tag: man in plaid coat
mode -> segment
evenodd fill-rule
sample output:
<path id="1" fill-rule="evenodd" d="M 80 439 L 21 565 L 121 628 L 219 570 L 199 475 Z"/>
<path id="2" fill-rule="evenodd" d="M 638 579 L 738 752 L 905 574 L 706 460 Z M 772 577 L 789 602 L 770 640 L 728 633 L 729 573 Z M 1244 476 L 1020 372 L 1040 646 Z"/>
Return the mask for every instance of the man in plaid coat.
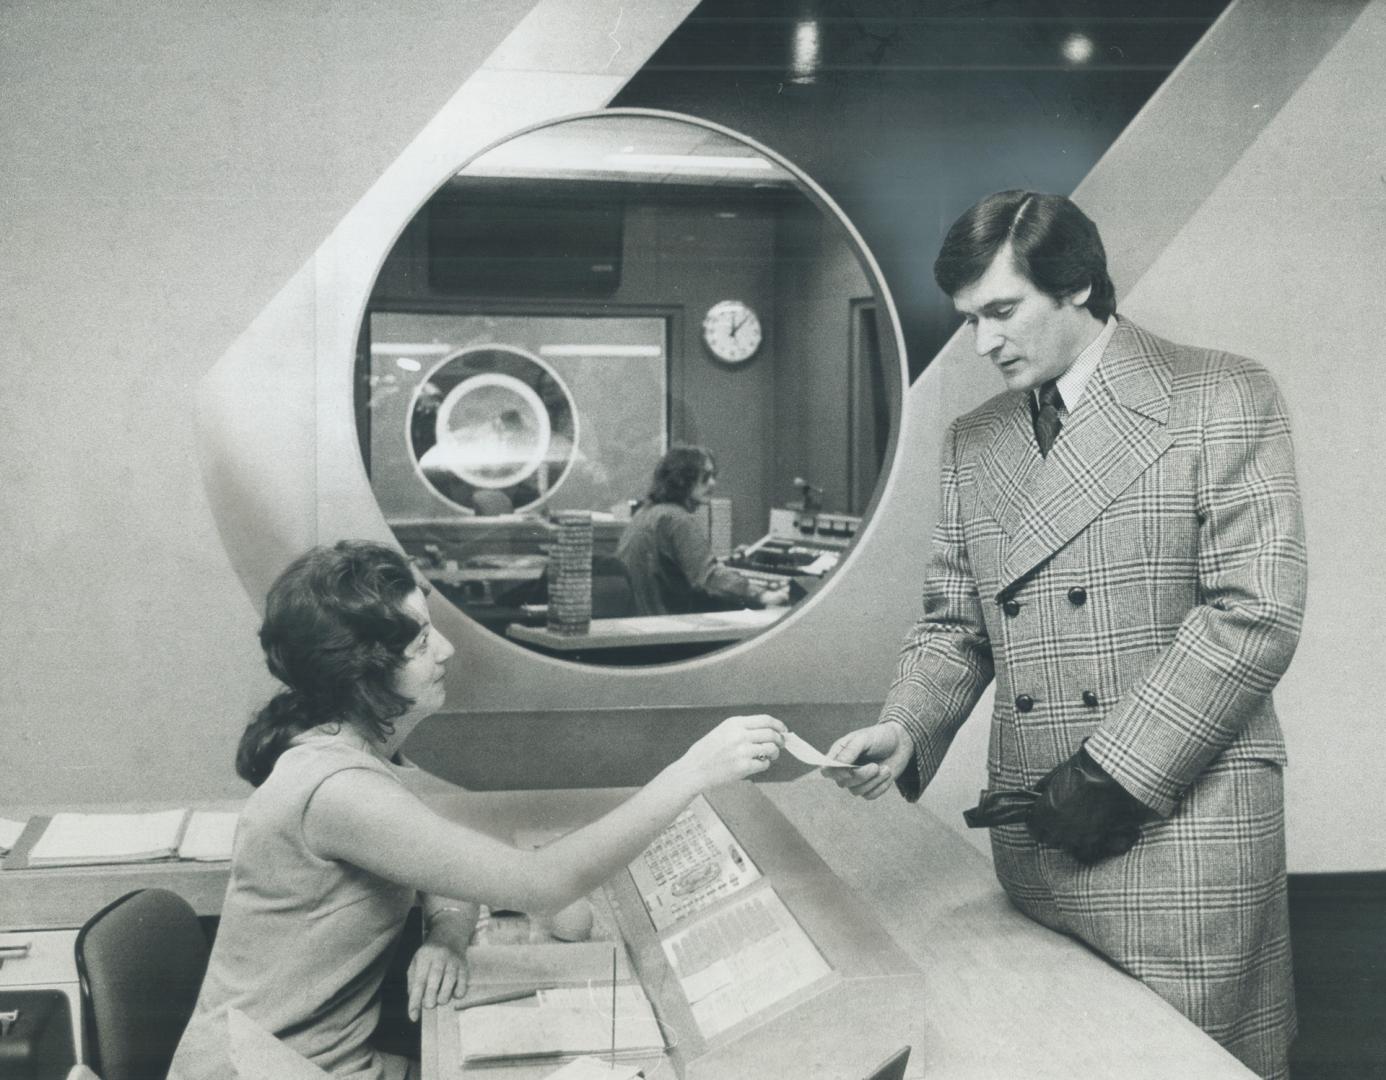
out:
<path id="1" fill-rule="evenodd" d="M 989 196 L 964 214 L 949 232 L 935 267 L 936 279 L 975 331 L 977 352 L 995 363 L 1008 390 L 953 423 L 943 447 L 941 507 L 924 594 L 924 614 L 908 635 L 880 722 L 838 739 L 829 755 L 857 767 L 827 770 L 841 786 L 872 799 L 896 783 L 907 799 L 917 799 L 989 682 L 997 680 L 988 756 L 989 788 L 968 823 L 990 826 L 996 874 L 1016 906 L 1043 924 L 1083 939 L 1157 992 L 1263 1077 L 1283 1077 L 1295 1025 L 1285 889 L 1281 732 L 1270 695 L 1296 648 L 1307 570 L 1290 432 L 1279 392 L 1264 369 L 1241 357 L 1171 344 L 1115 315 L 1115 296 L 1096 226 L 1066 197 L 1011 191 Z"/>

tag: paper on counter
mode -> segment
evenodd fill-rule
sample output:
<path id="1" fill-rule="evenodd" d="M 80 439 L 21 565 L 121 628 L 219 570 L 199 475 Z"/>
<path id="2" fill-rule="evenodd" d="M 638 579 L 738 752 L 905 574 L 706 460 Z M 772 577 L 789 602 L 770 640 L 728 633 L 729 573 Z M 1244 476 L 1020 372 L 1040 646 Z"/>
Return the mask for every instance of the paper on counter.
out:
<path id="1" fill-rule="evenodd" d="M 236 811 L 206 811 L 196 810 L 191 813 L 178 850 L 179 858 L 200 861 L 228 861 L 232 858 L 234 837 L 238 816 Z"/>
<path id="2" fill-rule="evenodd" d="M 94 813 L 60 812 L 54 815 L 29 854 L 29 865 L 33 867 L 152 861 L 176 855 L 188 810 L 183 809 L 139 813 Z"/>
<path id="3" fill-rule="evenodd" d="M 708 1040 L 774 1006 L 778 1002 L 833 974 L 829 965 L 770 885 L 764 885 L 661 939 L 661 945 L 702 1035 Z"/>
<path id="4" fill-rule="evenodd" d="M 851 768 L 850 763 L 836 760 L 820 752 L 806 741 L 793 732 L 786 732 L 784 747 L 791 755 L 803 763 L 818 767 Z"/>
<path id="5" fill-rule="evenodd" d="M 760 880 L 761 874 L 740 844 L 701 794 L 628 866 L 631 877 L 657 931 L 662 931 Z"/>

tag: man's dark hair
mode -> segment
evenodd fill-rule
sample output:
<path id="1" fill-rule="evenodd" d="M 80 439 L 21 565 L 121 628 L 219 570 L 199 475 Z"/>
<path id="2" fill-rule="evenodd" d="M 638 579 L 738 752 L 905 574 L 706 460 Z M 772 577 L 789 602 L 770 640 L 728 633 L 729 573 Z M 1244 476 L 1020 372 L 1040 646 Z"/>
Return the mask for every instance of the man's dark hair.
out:
<path id="1" fill-rule="evenodd" d="M 650 504 L 672 503 L 693 509 L 691 496 L 694 488 L 708 476 L 716 473 L 716 464 L 707 448 L 699 446 L 677 446 L 670 449 L 656 466 L 647 499 Z"/>
<path id="2" fill-rule="evenodd" d="M 1085 306 L 1095 318 L 1105 321 L 1116 309 L 1115 288 L 1108 273 L 1105 252 L 1096 225 L 1069 199 L 1060 195 L 1011 190 L 991 194 L 973 205 L 950 227 L 934 265 L 935 280 L 950 297 L 979 279 L 1005 244 L 1010 244 L 1016 270 L 1043 292 L 1056 300 L 1092 286 Z"/>

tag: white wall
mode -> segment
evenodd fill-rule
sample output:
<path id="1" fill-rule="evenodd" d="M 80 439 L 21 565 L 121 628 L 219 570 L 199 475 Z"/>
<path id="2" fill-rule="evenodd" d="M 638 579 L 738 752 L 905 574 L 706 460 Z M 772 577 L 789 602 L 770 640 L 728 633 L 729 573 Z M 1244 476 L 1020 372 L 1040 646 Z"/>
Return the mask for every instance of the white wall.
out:
<path id="1" fill-rule="evenodd" d="M 531 6 L 534 0 L 491 0 L 485 5 L 413 0 L 400 11 L 366 0 L 324 4 L 229 4 L 216 0 L 144 0 L 140 2 L 7 2 L 0 15 L 0 436 L 0 802 L 15 804 L 228 795 L 244 791 L 230 768 L 235 738 L 269 686 L 255 640 L 256 615 L 229 563 L 208 507 L 198 466 L 193 418 L 194 387 L 221 352 L 319 244 L 321 239 Z"/>

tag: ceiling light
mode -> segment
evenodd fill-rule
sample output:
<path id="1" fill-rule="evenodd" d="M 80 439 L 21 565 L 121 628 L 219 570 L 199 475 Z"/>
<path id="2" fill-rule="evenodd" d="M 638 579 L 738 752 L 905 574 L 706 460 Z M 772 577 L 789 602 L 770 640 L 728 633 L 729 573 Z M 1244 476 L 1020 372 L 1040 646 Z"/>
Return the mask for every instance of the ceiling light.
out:
<path id="1" fill-rule="evenodd" d="M 1064 58 L 1069 62 L 1075 64 L 1085 63 L 1091 59 L 1095 50 L 1094 42 L 1086 34 L 1074 32 L 1066 37 L 1061 48 Z"/>
<path id="2" fill-rule="evenodd" d="M 814 83 L 820 64 L 820 47 L 819 24 L 815 19 L 804 19 L 797 22 L 794 29 L 790 75 L 790 82 L 802 84 Z"/>
<path id="3" fill-rule="evenodd" d="M 441 355 L 454 351 L 454 346 L 445 344 L 423 343 L 410 343 L 376 342 L 371 345 L 370 352 L 375 355 Z"/>
<path id="4" fill-rule="evenodd" d="M 656 358 L 663 355 L 663 349 L 657 345 L 580 344 L 550 344 L 539 347 L 540 356 L 561 357 L 647 357 Z"/>

